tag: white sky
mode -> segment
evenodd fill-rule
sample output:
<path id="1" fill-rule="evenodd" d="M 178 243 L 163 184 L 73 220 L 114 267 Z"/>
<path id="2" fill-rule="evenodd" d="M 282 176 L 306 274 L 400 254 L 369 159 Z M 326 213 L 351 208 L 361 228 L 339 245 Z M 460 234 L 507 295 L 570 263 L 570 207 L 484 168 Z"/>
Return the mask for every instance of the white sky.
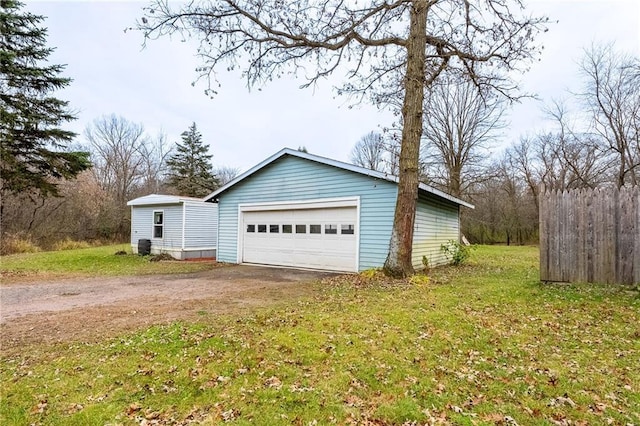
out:
<path id="1" fill-rule="evenodd" d="M 204 95 L 205 83 L 192 84 L 196 79 L 195 43 L 166 39 L 151 42 L 142 50 L 142 35 L 135 31 L 124 32 L 125 28 L 133 26 L 146 2 L 120 1 L 80 2 L 26 1 L 26 10 L 48 17 L 43 24 L 48 28 L 48 46 L 57 48 L 50 58 L 53 63 L 68 64 L 64 75 L 74 80 L 68 88 L 56 94 L 78 112 L 78 119 L 66 127 L 80 134 L 78 142 L 84 143 L 83 130 L 94 118 L 113 113 L 142 124 L 152 137 L 162 130 L 171 141 L 180 141 L 180 135 L 194 121 L 209 145 L 215 166 L 225 165 L 246 170 L 284 147 L 296 148 L 303 145 L 312 153 L 347 162 L 354 142 L 366 133 L 393 124 L 393 115 L 365 104 L 350 109 L 346 98 L 337 97 L 330 81 L 323 82 L 314 89 L 298 89 L 302 81 L 283 80 L 268 84 L 261 90 L 248 91 L 238 74 L 221 75 L 222 88 L 213 100 Z M 640 0 L 529 0 L 531 13 L 544 14 L 559 24 L 552 24 L 542 40 L 545 46 L 543 57 L 521 80 L 523 91 L 535 93 L 545 101 L 562 97 L 567 90 L 580 90 L 577 63 L 584 48 L 595 42 L 615 42 L 618 49 L 640 56 Z M 522 135 L 533 133 L 545 125 L 538 101 L 526 100 L 514 107 L 503 139 L 496 146 L 496 150 Z"/>

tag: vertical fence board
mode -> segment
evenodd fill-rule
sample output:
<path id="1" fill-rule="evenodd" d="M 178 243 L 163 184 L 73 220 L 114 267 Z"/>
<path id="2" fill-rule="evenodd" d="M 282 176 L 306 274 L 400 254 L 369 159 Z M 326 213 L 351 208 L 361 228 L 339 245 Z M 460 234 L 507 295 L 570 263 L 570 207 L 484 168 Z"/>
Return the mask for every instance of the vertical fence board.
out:
<path id="1" fill-rule="evenodd" d="M 589 189 L 565 191 L 540 191 L 539 227 L 540 231 L 540 279 L 544 281 L 620 283 L 625 284 L 640 284 L 640 187 L 624 188 L 618 189 Z"/>
<path id="2" fill-rule="evenodd" d="M 547 203 L 547 197 L 542 196 L 538 198 L 539 206 L 539 231 L 540 253 L 540 281 L 548 281 L 548 254 L 549 252 L 547 236 L 547 230 L 548 222 L 544 214 L 548 212 Z M 541 187 L 539 192 L 541 195 L 545 192 Z"/>

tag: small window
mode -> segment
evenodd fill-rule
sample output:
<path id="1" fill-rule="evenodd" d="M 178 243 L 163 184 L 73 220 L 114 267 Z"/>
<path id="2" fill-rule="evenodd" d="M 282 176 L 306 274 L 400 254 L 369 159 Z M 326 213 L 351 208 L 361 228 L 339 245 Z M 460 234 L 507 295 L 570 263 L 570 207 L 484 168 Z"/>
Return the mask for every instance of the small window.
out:
<path id="1" fill-rule="evenodd" d="M 279 233 L 279 225 L 275 224 L 277 225 L 269 225 L 269 232 L 272 233 Z"/>
<path id="2" fill-rule="evenodd" d="M 333 225 L 328 224 L 326 225 L 325 226 L 325 234 L 337 234 L 337 225 L 333 224 Z"/>
<path id="3" fill-rule="evenodd" d="M 309 226 L 310 230 L 310 233 L 313 234 L 320 234 L 322 229 L 321 225 L 317 225 L 313 224 Z"/>
<path id="4" fill-rule="evenodd" d="M 247 232 L 250 233 L 254 233 L 255 231 L 255 226 L 254 224 L 251 224 L 247 225 Z"/>
<path id="5" fill-rule="evenodd" d="M 350 234 L 348 235 L 354 234 L 354 225 L 350 224 L 345 224 L 341 225 L 341 234 L 345 235 L 346 234 Z"/>
<path id="6" fill-rule="evenodd" d="M 306 232 L 306 225 L 304 224 L 300 225 L 298 224 L 295 226 L 296 230 L 296 234 L 305 234 Z"/>
<path id="7" fill-rule="evenodd" d="M 266 224 L 262 225 L 259 224 L 257 227 L 258 227 L 258 233 L 265 233 L 267 232 L 267 228 Z"/>
<path id="8" fill-rule="evenodd" d="M 284 224 L 286 225 L 282 225 L 282 233 L 291 234 L 292 232 L 292 225 L 288 224 Z"/>
<path id="9" fill-rule="evenodd" d="M 163 237 L 163 211 L 156 211 L 154 212 L 153 221 L 153 238 L 162 239 Z"/>

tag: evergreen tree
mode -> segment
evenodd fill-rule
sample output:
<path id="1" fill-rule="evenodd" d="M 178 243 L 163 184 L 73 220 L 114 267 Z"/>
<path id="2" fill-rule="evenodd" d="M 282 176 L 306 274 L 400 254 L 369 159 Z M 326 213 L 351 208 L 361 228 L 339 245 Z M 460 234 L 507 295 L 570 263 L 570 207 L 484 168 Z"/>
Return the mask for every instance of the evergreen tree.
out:
<path id="1" fill-rule="evenodd" d="M 182 133 L 182 144 L 177 142 L 176 153 L 167 160 L 167 165 L 169 168 L 169 184 L 175 188 L 180 195 L 196 197 L 203 197 L 207 195 L 218 187 L 218 181 L 213 173 L 210 161 L 213 156 L 207 154 L 208 146 L 204 145 L 202 140 L 202 136 L 198 131 L 194 122 L 188 130 Z"/>
<path id="2" fill-rule="evenodd" d="M 66 87 L 72 80 L 59 76 L 65 66 L 45 64 L 53 49 L 46 47 L 46 29 L 38 26 L 45 18 L 18 10 L 24 5 L 14 0 L 0 0 L 0 188 L 3 195 L 30 192 L 46 196 L 58 194 L 57 179 L 69 179 L 90 167 L 89 154 L 84 152 L 68 152 L 65 145 L 75 137 L 75 133 L 61 129 L 60 124 L 76 119 L 69 110 L 67 102 L 51 96 L 52 91 Z"/>

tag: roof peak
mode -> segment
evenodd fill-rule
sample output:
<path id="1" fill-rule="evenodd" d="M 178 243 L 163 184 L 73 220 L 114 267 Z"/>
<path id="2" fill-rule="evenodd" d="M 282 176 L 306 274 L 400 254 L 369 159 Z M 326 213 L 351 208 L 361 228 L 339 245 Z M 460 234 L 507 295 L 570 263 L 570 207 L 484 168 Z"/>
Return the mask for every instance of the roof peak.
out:
<path id="1" fill-rule="evenodd" d="M 271 156 L 256 165 L 202 199 L 206 202 L 216 198 L 220 194 L 224 192 L 249 176 L 257 172 L 261 169 L 287 155 L 312 161 L 372 177 L 392 182 L 397 184 L 399 180 L 397 176 L 344 162 L 290 148 L 285 147 Z M 428 185 L 420 183 L 419 189 L 445 199 L 454 203 L 471 208 L 475 207 L 464 201 L 443 192 Z"/>

